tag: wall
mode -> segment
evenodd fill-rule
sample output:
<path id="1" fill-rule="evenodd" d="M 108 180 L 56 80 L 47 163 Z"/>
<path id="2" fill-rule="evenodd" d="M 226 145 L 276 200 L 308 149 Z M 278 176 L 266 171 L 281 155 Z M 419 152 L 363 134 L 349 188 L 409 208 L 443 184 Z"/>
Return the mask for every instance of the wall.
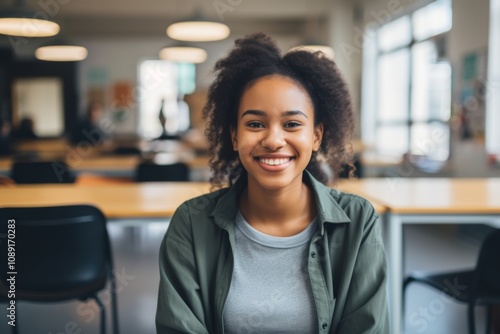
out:
<path id="1" fill-rule="evenodd" d="M 335 56 L 334 60 L 342 73 L 350 89 L 353 101 L 353 106 L 355 115 L 358 120 L 360 116 L 361 76 L 361 45 L 355 42 L 356 34 L 356 27 L 362 27 L 362 23 L 357 16 L 356 9 L 352 1 L 344 0 L 333 2 L 329 11 L 329 24 L 328 29 L 330 33 L 329 40 L 335 52 Z M 360 138 L 360 130 L 359 121 L 356 121 L 355 136 Z"/>
<path id="2" fill-rule="evenodd" d="M 463 65 L 463 57 L 471 52 L 487 50 L 488 46 L 489 28 L 489 0 L 477 0 L 473 1 L 463 0 L 453 0 L 453 27 L 449 37 L 448 53 L 453 71 L 454 82 L 452 99 L 454 104 L 461 104 L 460 93 Z M 495 176 L 500 176 L 500 169 L 491 169 L 487 164 L 487 157 L 483 141 L 460 141 L 455 137 L 452 143 L 452 164 L 455 176 L 460 177 Z"/>

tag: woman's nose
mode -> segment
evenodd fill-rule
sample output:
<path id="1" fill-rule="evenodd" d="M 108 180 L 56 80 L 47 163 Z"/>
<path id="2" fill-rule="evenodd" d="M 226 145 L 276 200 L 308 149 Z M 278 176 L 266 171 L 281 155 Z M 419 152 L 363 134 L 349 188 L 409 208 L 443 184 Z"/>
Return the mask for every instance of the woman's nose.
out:
<path id="1" fill-rule="evenodd" d="M 272 129 L 270 128 L 265 132 L 264 137 L 261 143 L 262 146 L 268 149 L 272 150 L 276 150 L 286 145 L 286 142 L 282 129 Z"/>

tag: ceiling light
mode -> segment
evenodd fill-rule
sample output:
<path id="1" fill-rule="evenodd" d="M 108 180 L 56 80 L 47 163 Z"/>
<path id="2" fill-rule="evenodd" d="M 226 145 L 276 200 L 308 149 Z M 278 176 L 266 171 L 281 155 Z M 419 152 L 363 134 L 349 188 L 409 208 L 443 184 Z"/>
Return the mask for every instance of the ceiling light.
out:
<path id="1" fill-rule="evenodd" d="M 178 22 L 170 25 L 166 30 L 167 36 L 176 40 L 194 42 L 202 42 L 222 40 L 228 37 L 230 33 L 230 30 L 228 26 L 222 23 L 200 19 L 194 19 L 188 21 Z"/>
<path id="2" fill-rule="evenodd" d="M 176 62 L 191 63 L 201 63 L 205 61 L 207 57 L 207 53 L 204 49 L 195 47 L 181 46 L 173 46 L 169 47 L 166 47 L 161 50 L 159 56 L 160 59 Z"/>
<path id="3" fill-rule="evenodd" d="M 25 37 L 44 37 L 53 36 L 59 33 L 60 29 L 59 25 L 56 23 L 47 19 L 47 14 L 43 12 L 35 12 L 25 7 L 22 1 L 18 0 L 14 7 L 0 11 L 0 34 Z"/>
<path id="4" fill-rule="evenodd" d="M 59 40 L 51 44 L 42 46 L 36 49 L 35 53 L 35 57 L 40 60 L 49 61 L 57 61 L 61 62 L 72 61 L 80 61 L 86 58 L 88 54 L 86 47 L 74 45 L 68 41 L 64 40 Z"/>
<path id="5" fill-rule="evenodd" d="M 301 50 L 313 52 L 321 51 L 325 56 L 333 60 L 335 55 L 334 50 L 330 46 L 318 44 L 309 44 L 305 45 L 302 45 L 295 47 L 289 50 L 292 51 Z"/>

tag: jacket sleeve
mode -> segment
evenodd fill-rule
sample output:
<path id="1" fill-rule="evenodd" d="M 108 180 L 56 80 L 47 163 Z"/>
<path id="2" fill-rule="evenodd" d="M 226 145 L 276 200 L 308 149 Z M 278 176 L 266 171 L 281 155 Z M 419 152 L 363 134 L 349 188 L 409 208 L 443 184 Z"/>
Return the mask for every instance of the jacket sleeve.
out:
<path id="1" fill-rule="evenodd" d="M 167 232 L 164 237 L 160 248 L 159 259 L 160 278 L 156 320 L 156 326 L 157 334 L 177 334 L 181 333 L 200 334 L 209 334 L 205 324 L 205 317 L 199 291 L 196 263 L 194 255 L 191 223 L 188 205 L 185 203 L 177 209 L 172 218 Z"/>
<path id="2" fill-rule="evenodd" d="M 348 334 L 352 333 L 363 334 L 390 334 L 386 295 L 386 258 L 381 234 L 380 221 L 378 216 L 373 210 L 372 213 L 364 225 L 363 237 L 356 260 L 345 307 L 339 325 L 337 334 Z"/>

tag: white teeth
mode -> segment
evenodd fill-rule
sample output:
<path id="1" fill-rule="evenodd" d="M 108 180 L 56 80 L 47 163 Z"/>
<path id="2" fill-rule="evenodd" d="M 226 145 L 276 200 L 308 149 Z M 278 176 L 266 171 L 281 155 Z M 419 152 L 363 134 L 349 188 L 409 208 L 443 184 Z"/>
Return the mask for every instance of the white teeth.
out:
<path id="1" fill-rule="evenodd" d="M 285 163 L 291 160 L 290 158 L 272 159 L 262 159 L 262 158 L 258 160 L 265 164 L 273 166 L 278 165 L 284 164 Z"/>

